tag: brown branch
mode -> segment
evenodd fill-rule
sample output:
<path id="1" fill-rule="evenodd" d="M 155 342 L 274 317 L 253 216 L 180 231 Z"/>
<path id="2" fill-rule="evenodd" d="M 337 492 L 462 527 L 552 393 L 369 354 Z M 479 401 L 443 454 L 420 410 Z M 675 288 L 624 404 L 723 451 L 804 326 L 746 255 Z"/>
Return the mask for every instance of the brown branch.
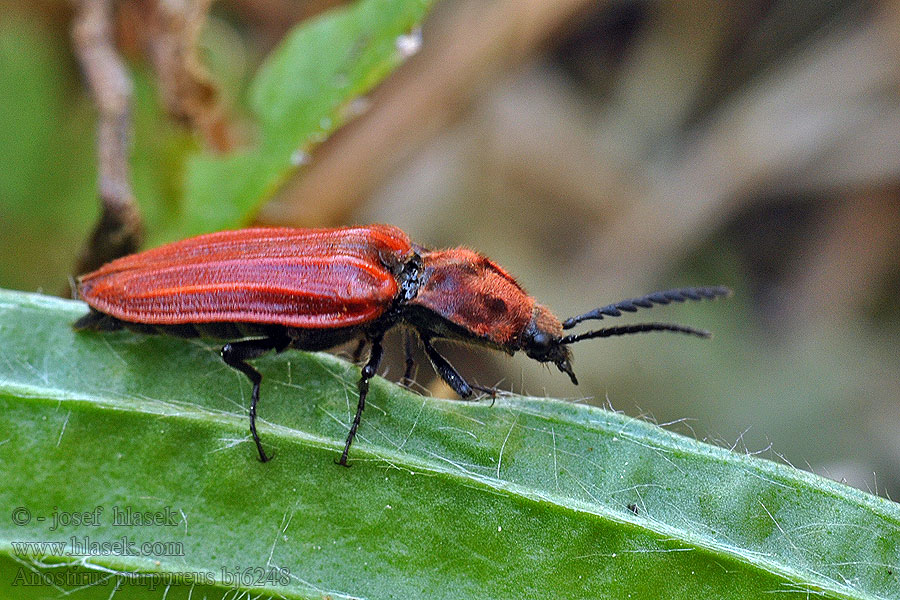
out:
<path id="1" fill-rule="evenodd" d="M 80 0 L 77 5 L 72 34 L 76 53 L 81 64 L 99 112 L 97 141 L 98 153 L 98 183 L 101 206 L 101 217 L 76 262 L 76 273 L 83 273 L 94 269 L 110 260 L 137 250 L 142 240 L 143 228 L 130 183 L 128 162 L 131 128 L 129 109 L 132 93 L 132 83 L 125 67 L 115 49 L 112 39 L 112 0 Z"/>
<path id="2" fill-rule="evenodd" d="M 207 144 L 217 151 L 224 152 L 233 148 L 234 143 L 225 111 L 219 101 L 219 92 L 197 56 L 197 41 L 212 0 L 150 0 L 146 6 L 147 20 L 143 25 L 147 32 L 145 38 L 146 50 L 157 74 L 163 101 L 169 114 L 173 117 L 201 133 Z"/>

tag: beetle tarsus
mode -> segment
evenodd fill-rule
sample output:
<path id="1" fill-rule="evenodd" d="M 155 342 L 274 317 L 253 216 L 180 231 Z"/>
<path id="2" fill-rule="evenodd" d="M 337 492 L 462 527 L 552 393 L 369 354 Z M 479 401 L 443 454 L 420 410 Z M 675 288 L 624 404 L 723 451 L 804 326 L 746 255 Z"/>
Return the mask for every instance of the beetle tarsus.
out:
<path id="1" fill-rule="evenodd" d="M 499 393 L 499 389 L 492 387 L 487 387 L 474 384 L 470 384 L 473 389 L 483 393 L 491 398 L 491 406 L 492 408 Z"/>
<path id="2" fill-rule="evenodd" d="M 338 464 L 346 467 L 349 450 L 356 435 L 365 405 L 365 401 L 369 387 L 369 381 L 376 373 L 383 354 L 383 349 L 380 337 L 372 341 L 372 347 L 368 361 L 361 371 L 361 376 L 358 385 L 359 398 L 356 413 L 346 440 L 345 446 Z"/>
<path id="3" fill-rule="evenodd" d="M 492 397 L 492 398 L 496 397 L 499 392 L 498 388 L 482 386 L 475 384 L 469 384 L 473 389 L 481 392 Z"/>
<path id="4" fill-rule="evenodd" d="M 249 411 L 250 421 L 250 431 L 257 448 L 260 461 L 264 463 L 269 461 L 270 457 L 264 451 L 256 426 L 257 407 L 259 399 L 262 376 L 257 370 L 246 362 L 262 355 L 271 350 L 281 350 L 288 346 L 288 340 L 280 338 L 265 338 L 261 339 L 248 340 L 229 343 L 224 345 L 221 351 L 221 355 L 225 363 L 233 368 L 242 372 L 249 378 L 253 386 Z"/>

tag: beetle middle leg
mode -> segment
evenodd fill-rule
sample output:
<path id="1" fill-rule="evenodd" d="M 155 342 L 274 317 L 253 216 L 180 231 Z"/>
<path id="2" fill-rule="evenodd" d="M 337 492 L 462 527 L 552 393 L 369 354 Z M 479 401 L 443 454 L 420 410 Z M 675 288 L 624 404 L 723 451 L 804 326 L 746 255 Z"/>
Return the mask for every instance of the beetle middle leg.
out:
<path id="1" fill-rule="evenodd" d="M 408 388 L 412 385 L 414 376 L 415 376 L 416 366 L 414 358 L 414 336 L 415 334 L 409 331 L 404 331 L 405 366 L 404 374 L 400 384 Z"/>
<path id="2" fill-rule="evenodd" d="M 225 344 L 220 352 L 225 363 L 233 368 L 242 372 L 249 378 L 253 386 L 250 409 L 250 430 L 258 451 L 261 462 L 267 462 L 269 458 L 263 449 L 256 427 L 257 406 L 259 399 L 259 393 L 262 377 L 260 373 L 245 361 L 256 358 L 272 350 L 280 351 L 287 347 L 290 342 L 289 338 L 273 337 L 268 338 L 245 340 Z"/>
<path id="3" fill-rule="evenodd" d="M 359 340 L 357 345 L 352 355 L 352 361 L 354 364 L 359 363 L 362 356 L 363 351 L 367 343 L 366 337 Z"/>
<path id="4" fill-rule="evenodd" d="M 361 416 L 365 406 L 365 401 L 369 387 L 369 380 L 375 375 L 383 355 L 382 336 L 371 340 L 372 345 L 368 361 L 361 371 L 361 376 L 358 385 L 358 392 L 359 396 L 357 410 L 348 435 L 346 440 L 345 447 L 338 463 L 347 467 L 347 460 L 350 447 L 354 439 L 361 420 Z"/>
<path id="5" fill-rule="evenodd" d="M 441 354 L 437 350 L 430 342 L 430 340 L 423 337 L 422 341 L 425 352 L 438 374 L 457 394 L 462 400 L 470 400 L 474 389 L 489 395 L 494 399 L 498 393 L 497 389 L 468 383 Z"/>

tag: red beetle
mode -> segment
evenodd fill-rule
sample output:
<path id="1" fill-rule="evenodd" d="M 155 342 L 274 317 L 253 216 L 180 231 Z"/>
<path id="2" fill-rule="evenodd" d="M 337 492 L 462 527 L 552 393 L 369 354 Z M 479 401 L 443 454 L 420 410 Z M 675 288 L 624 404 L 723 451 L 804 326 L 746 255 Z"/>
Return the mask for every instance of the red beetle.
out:
<path id="1" fill-rule="evenodd" d="M 525 292 L 507 272 L 486 257 L 465 248 L 432 251 L 413 244 L 402 230 L 385 224 L 364 227 L 324 229 L 256 228 L 203 235 L 115 260 L 80 278 L 78 290 L 92 310 L 74 324 L 76 329 L 113 330 L 125 327 L 137 332 L 240 340 L 225 344 L 220 353 L 226 364 L 246 374 L 253 384 L 249 426 L 261 460 L 268 461 L 255 426 L 261 374 L 246 362 L 274 349 L 277 353 L 289 348 L 310 351 L 324 350 L 357 338 L 371 345 L 369 358 L 360 375 L 358 407 L 339 462 L 345 465 L 365 404 L 369 381 L 375 374 L 382 357 L 382 341 L 387 330 L 403 324 L 416 332 L 436 372 L 461 398 L 469 398 L 475 390 L 494 392 L 468 383 L 432 345 L 436 339 L 450 339 L 489 347 L 511 354 L 521 350 L 536 361 L 553 363 L 576 384 L 568 346 L 581 340 L 651 331 L 670 331 L 708 337 L 709 332 L 670 323 L 647 323 L 600 329 L 576 335 L 562 334 L 580 322 L 662 304 L 729 295 L 725 287 L 687 288 L 665 291 L 605 306 L 562 322 Z M 407 377 L 414 365 L 407 347 Z"/>

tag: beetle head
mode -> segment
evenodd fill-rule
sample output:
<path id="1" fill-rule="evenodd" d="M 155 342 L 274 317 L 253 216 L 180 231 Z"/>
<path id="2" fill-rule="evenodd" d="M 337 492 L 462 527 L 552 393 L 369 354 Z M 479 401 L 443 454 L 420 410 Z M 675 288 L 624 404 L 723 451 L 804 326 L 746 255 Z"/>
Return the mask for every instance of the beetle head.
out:
<path id="1" fill-rule="evenodd" d="M 523 332 L 520 341 L 521 349 L 531 358 L 541 362 L 553 362 L 560 371 L 568 375 L 574 384 L 579 384 L 571 366 L 571 352 L 562 341 L 562 326 L 559 320 L 545 307 L 536 304 L 533 311 L 532 319 Z"/>
<path id="2" fill-rule="evenodd" d="M 723 286 L 681 288 L 662 291 L 604 306 L 575 317 L 569 318 L 562 323 L 543 306 L 535 305 L 530 322 L 521 335 L 519 344 L 529 357 L 542 362 L 552 362 L 576 384 L 577 380 L 571 368 L 571 353 L 567 346 L 584 340 L 649 332 L 672 332 L 708 338 L 712 335 L 707 331 L 687 326 L 669 323 L 643 323 L 603 328 L 579 334 L 563 335 L 563 330 L 571 329 L 585 320 L 600 320 L 606 317 L 619 317 L 625 312 L 634 312 L 638 309 L 688 300 L 714 299 L 731 295 L 731 290 Z"/>

